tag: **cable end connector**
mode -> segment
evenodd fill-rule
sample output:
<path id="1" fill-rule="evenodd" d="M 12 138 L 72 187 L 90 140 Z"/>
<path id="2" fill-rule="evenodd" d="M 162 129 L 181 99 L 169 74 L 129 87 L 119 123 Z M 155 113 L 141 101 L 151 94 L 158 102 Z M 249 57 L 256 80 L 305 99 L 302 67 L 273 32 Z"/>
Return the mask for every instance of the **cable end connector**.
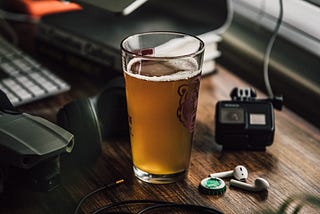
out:
<path id="1" fill-rule="evenodd" d="M 123 183 L 124 183 L 125 180 L 124 179 L 121 179 L 117 180 L 106 185 L 104 185 L 108 188 L 119 185 Z"/>

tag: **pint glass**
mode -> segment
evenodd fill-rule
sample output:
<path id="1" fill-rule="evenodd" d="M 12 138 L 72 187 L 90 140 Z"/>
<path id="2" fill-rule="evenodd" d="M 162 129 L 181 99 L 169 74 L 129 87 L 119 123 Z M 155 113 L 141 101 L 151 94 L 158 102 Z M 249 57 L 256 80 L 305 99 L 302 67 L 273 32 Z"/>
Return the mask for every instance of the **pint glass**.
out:
<path id="1" fill-rule="evenodd" d="M 151 183 L 171 183 L 183 178 L 187 175 L 191 152 L 197 106 L 197 103 L 204 49 L 204 43 L 197 37 L 181 33 L 171 32 L 148 32 L 130 36 L 123 40 L 121 44 L 123 68 L 124 72 L 129 120 L 131 148 L 132 152 L 133 169 L 136 177 L 144 181 Z"/>

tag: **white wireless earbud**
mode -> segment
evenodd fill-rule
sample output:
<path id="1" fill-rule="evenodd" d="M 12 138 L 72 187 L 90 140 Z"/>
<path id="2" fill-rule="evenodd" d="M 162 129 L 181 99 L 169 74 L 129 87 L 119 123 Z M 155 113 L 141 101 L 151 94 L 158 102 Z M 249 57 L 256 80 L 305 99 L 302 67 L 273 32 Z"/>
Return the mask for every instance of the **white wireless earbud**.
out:
<path id="1" fill-rule="evenodd" d="M 215 173 L 208 175 L 211 177 L 216 177 L 220 178 L 233 177 L 238 180 L 246 180 L 248 177 L 248 172 L 246 168 L 243 166 L 239 165 L 235 167 L 234 170 L 227 171 L 223 172 Z"/>
<path id="2" fill-rule="evenodd" d="M 233 179 L 230 180 L 230 186 L 232 186 L 240 188 L 248 191 L 252 191 L 254 192 L 267 190 L 269 188 L 269 184 L 265 179 L 261 178 L 258 178 L 254 181 L 254 185 L 250 184 Z"/>

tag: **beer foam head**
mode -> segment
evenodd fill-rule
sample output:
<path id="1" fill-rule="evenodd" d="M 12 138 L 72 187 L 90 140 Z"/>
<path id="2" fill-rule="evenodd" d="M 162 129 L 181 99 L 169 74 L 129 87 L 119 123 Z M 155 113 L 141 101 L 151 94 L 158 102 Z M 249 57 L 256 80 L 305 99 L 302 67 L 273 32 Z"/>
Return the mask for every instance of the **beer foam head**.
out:
<path id="1" fill-rule="evenodd" d="M 152 81 L 170 81 L 190 78 L 199 74 L 201 71 L 196 60 L 192 58 L 178 59 L 158 59 L 134 58 L 130 60 L 127 66 L 127 70 L 125 72 L 130 75 L 137 78 Z"/>

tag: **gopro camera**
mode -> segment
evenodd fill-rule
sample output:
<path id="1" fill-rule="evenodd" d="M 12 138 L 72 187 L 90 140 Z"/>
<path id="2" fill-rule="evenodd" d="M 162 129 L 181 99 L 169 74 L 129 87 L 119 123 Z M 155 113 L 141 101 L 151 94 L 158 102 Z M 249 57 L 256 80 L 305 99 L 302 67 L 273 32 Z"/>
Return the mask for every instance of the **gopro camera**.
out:
<path id="1" fill-rule="evenodd" d="M 223 150 L 265 150 L 266 146 L 270 146 L 273 142 L 275 130 L 274 119 L 274 104 L 279 111 L 282 106 L 282 99 L 256 99 L 256 94 L 254 90 L 249 88 L 244 89 L 234 88 L 230 95 L 233 100 L 227 101 L 219 101 L 216 105 L 216 116 L 215 120 L 216 132 L 216 143 L 223 145 Z"/>

